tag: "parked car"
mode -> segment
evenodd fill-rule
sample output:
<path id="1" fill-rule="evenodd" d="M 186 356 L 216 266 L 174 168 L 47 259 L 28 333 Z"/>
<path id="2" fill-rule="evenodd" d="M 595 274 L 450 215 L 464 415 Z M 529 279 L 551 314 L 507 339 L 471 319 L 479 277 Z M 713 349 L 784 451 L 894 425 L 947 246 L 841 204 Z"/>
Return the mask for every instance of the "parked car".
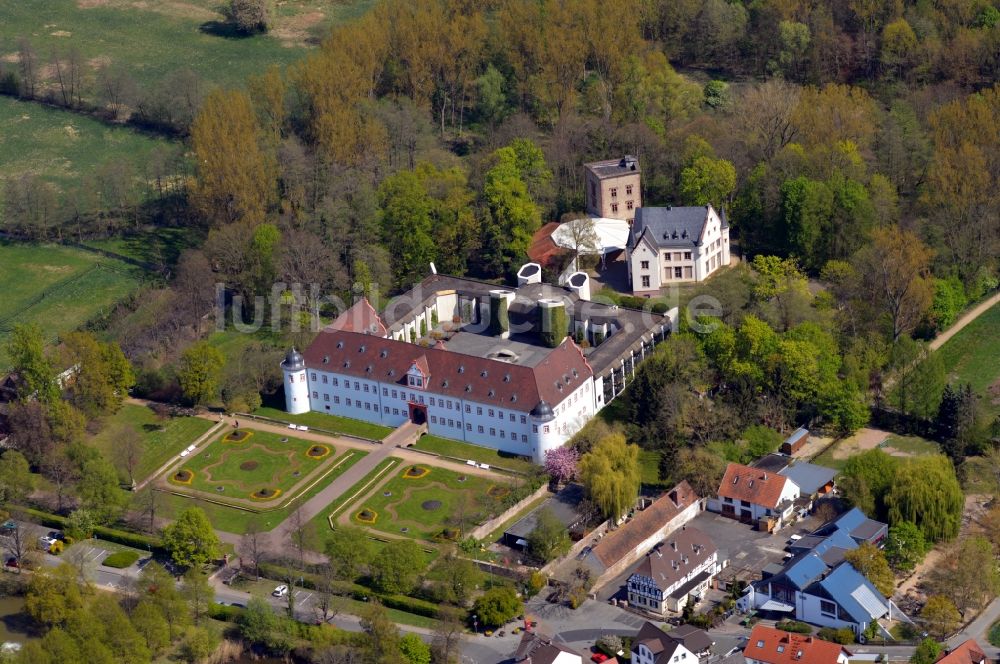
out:
<path id="1" fill-rule="evenodd" d="M 592 655 L 590 659 L 596 664 L 600 664 L 610 658 L 606 654 L 599 652 L 597 652 Z"/>
<path id="2" fill-rule="evenodd" d="M 283 584 L 278 586 L 271 592 L 274 597 L 283 597 L 287 595 L 289 591 L 288 585 Z"/>
<path id="3" fill-rule="evenodd" d="M 54 542 L 58 541 L 58 538 L 52 537 L 50 532 L 50 534 L 44 535 L 38 538 L 38 543 L 40 548 L 44 551 L 49 551 L 49 550 Z"/>
<path id="4" fill-rule="evenodd" d="M 20 568 L 20 564 L 16 558 L 12 556 L 6 560 L 5 565 L 10 568 L 16 569 Z"/>
<path id="5" fill-rule="evenodd" d="M 1 524 L 0 525 L 0 535 L 9 535 L 14 532 L 17 528 L 17 524 L 12 520 L 8 520 Z"/>

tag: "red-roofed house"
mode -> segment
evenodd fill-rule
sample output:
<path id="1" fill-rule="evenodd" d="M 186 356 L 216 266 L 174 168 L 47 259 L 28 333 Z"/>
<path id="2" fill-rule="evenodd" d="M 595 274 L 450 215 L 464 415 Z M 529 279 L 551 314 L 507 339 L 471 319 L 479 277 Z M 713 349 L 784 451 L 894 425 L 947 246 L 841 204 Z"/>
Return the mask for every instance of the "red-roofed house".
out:
<path id="1" fill-rule="evenodd" d="M 787 632 L 757 624 L 751 633 L 743 652 L 747 664 L 847 664 L 852 653 L 841 645 L 811 636 Z"/>
<path id="2" fill-rule="evenodd" d="M 793 512 L 794 502 L 800 495 L 799 487 L 790 479 L 782 475 L 735 463 L 729 463 L 719 488 L 717 497 L 709 498 L 707 502 L 707 509 L 739 520 L 756 524 L 766 530 L 780 529 Z"/>
<path id="3" fill-rule="evenodd" d="M 342 313 L 329 325 L 327 329 L 361 333 L 382 336 L 386 335 L 387 330 L 381 318 L 366 298 L 362 297 L 353 305 Z"/>
<path id="4" fill-rule="evenodd" d="M 987 658 L 980 645 L 973 639 L 968 639 L 955 648 L 947 651 L 937 660 L 937 664 L 990 664 L 991 660 Z"/>

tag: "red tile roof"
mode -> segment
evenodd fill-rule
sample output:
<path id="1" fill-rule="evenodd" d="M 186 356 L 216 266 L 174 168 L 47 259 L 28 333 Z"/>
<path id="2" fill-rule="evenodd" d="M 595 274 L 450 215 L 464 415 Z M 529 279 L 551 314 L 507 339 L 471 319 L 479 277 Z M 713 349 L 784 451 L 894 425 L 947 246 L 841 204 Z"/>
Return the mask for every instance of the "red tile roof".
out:
<path id="1" fill-rule="evenodd" d="M 787 482 L 787 478 L 780 474 L 766 472 L 760 469 L 729 462 L 718 492 L 719 496 L 744 501 L 770 508 L 776 507 Z"/>
<path id="2" fill-rule="evenodd" d="M 607 568 L 616 563 L 634 550 L 654 533 L 678 515 L 684 509 L 700 499 L 686 481 L 683 481 L 673 489 L 659 498 L 644 510 L 640 511 L 627 524 L 605 535 L 592 550 L 593 555 Z"/>
<path id="3" fill-rule="evenodd" d="M 366 298 L 362 297 L 349 308 L 339 315 L 326 329 L 330 329 L 384 336 L 386 335 L 387 330 L 379 315 Z"/>
<path id="4" fill-rule="evenodd" d="M 541 227 L 533 236 L 527 252 L 529 259 L 545 267 L 549 265 L 553 258 L 563 253 L 570 251 L 560 246 L 552 239 L 553 232 L 561 225 L 557 222 L 549 222 Z"/>
<path id="5" fill-rule="evenodd" d="M 416 361 L 429 377 L 426 392 L 529 413 L 542 399 L 554 407 L 592 377 L 593 373 L 580 348 L 568 337 L 535 366 L 531 367 L 470 355 L 347 331 L 326 329 L 320 333 L 303 354 L 307 368 L 384 382 L 405 384 L 407 372 Z"/>
<path id="6" fill-rule="evenodd" d="M 743 652 L 745 657 L 769 664 L 836 664 L 841 657 L 849 658 L 852 654 L 841 645 L 811 636 L 786 632 L 758 624 L 752 631 Z"/>
<path id="7" fill-rule="evenodd" d="M 973 639 L 968 639 L 955 648 L 945 653 L 937 660 L 937 664 L 979 664 L 988 663 L 992 660 L 987 659 L 982 647 Z"/>

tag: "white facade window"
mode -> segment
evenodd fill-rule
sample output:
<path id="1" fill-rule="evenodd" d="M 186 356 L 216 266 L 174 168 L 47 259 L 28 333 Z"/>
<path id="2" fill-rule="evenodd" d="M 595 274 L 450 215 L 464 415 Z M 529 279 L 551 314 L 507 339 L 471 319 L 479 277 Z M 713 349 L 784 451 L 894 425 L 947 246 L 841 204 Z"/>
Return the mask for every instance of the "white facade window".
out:
<path id="1" fill-rule="evenodd" d="M 325 373 L 323 376 L 322 374 L 322 382 L 323 384 L 327 384 L 328 382 L 328 377 Z"/>
<path id="2" fill-rule="evenodd" d="M 310 374 L 311 380 L 315 382 L 317 380 L 317 376 L 315 372 L 313 372 Z"/>
<path id="3" fill-rule="evenodd" d="M 339 384 L 338 378 L 336 377 L 332 377 L 331 382 L 332 385 L 334 386 L 338 386 Z"/>
<path id="4" fill-rule="evenodd" d="M 312 392 L 312 397 L 313 399 L 317 399 L 318 397 L 318 393 L 315 391 Z"/>

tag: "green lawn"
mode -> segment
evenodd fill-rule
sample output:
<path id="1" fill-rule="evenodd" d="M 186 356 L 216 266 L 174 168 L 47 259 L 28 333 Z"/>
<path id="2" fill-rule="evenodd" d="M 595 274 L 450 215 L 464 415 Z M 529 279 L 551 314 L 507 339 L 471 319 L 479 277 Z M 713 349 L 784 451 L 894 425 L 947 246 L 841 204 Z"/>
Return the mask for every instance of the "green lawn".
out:
<path id="1" fill-rule="evenodd" d="M 921 456 L 941 453 L 940 446 L 935 442 L 916 436 L 903 436 L 893 435 L 881 444 L 882 448 L 891 453 L 898 453 L 909 456 Z"/>
<path id="2" fill-rule="evenodd" d="M 539 467 L 524 457 L 493 449 L 427 434 L 421 437 L 412 448 L 429 451 L 463 460 L 472 460 L 477 462 L 525 473 L 534 472 Z"/>
<path id="3" fill-rule="evenodd" d="M 650 487 L 657 487 L 666 485 L 667 484 L 659 479 L 659 464 L 662 453 L 656 450 L 651 450 L 641 449 L 639 455 L 639 459 L 641 479 L 641 483 Z"/>
<path id="4" fill-rule="evenodd" d="M 279 409 L 270 407 L 262 407 L 255 411 L 255 415 L 292 423 L 304 425 L 314 428 L 377 440 L 385 438 L 393 429 L 389 427 L 373 424 L 358 420 L 316 412 L 310 412 L 299 415 L 293 415 Z"/>
<path id="5" fill-rule="evenodd" d="M 0 243 L 0 282 L 3 286 L 3 295 L 0 299 L 0 369 L 7 366 L 5 343 L 14 323 L 36 322 L 43 330 L 49 341 L 53 341 L 60 333 L 72 331 L 96 315 L 102 314 L 140 284 L 141 271 L 119 262 L 80 250 L 57 245 L 33 245 Z"/>
<path id="6" fill-rule="evenodd" d="M 401 467 L 395 470 L 393 478 L 364 501 L 351 505 L 352 520 L 356 525 L 391 534 L 433 540 L 439 537 L 446 527 L 470 529 L 492 514 L 499 502 L 486 494 L 493 486 L 498 491 L 510 490 L 504 485 L 498 485 L 486 478 L 423 465 Z M 415 468 L 431 471 L 420 477 L 411 478 L 408 473 Z M 364 518 L 364 512 L 375 516 L 368 519 Z"/>
<path id="7" fill-rule="evenodd" d="M 179 472 L 190 471 L 194 474 L 191 482 L 184 484 L 195 490 L 202 491 L 224 498 L 248 498 L 257 490 L 279 490 L 283 495 L 320 465 L 328 461 L 337 454 L 337 450 L 331 446 L 265 432 L 243 429 L 238 432 L 229 431 L 212 442 L 183 465 Z M 321 458 L 312 458 L 306 452 L 313 448 L 325 455 Z M 232 442 L 225 440 L 238 433 L 244 436 L 241 442 Z"/>
<path id="8" fill-rule="evenodd" d="M 368 487 L 385 476 L 388 469 L 398 466 L 403 462 L 399 459 L 394 457 L 387 457 L 368 473 L 312 519 L 308 527 L 321 538 L 323 533 L 329 531 L 330 527 L 329 519 L 331 515 L 337 516 L 347 505 L 364 494 Z"/>
<path id="9" fill-rule="evenodd" d="M 987 311 L 959 332 L 936 351 L 941 357 L 951 380 L 955 382 L 971 384 L 976 393 L 982 396 L 981 402 L 990 419 L 1000 415 L 1000 303 Z M 988 390 L 992 385 L 998 385 L 997 390 L 992 396 Z"/>
<path id="10" fill-rule="evenodd" d="M 1000 620 L 992 625 L 989 631 L 988 636 L 988 640 L 990 644 L 996 647 L 1000 647 Z"/>
<path id="11" fill-rule="evenodd" d="M 917 436 L 905 436 L 891 435 L 879 445 L 880 449 L 894 456 L 903 457 L 921 456 L 940 453 L 940 448 L 937 443 Z M 822 454 L 814 458 L 809 462 L 839 471 L 843 469 L 849 458 L 835 458 L 836 449 L 844 442 L 842 441 L 825 450 Z"/>
<path id="12" fill-rule="evenodd" d="M 155 147 L 180 146 L 167 140 L 143 135 L 124 127 L 111 127 L 87 116 L 34 103 L 19 101 L 6 97 L 0 97 L 0 180 L 29 173 L 40 175 L 63 189 L 78 184 L 83 177 L 94 175 L 100 165 L 111 160 L 126 160 L 137 168 L 145 163 L 149 154 Z M 0 0 L 0 15 L 4 15 L 4 6 L 12 4 L 25 5 L 33 3 L 13 3 Z"/>
<path id="13" fill-rule="evenodd" d="M 200 239 L 199 234 L 190 229 L 170 228 L 156 228 L 120 237 L 85 241 L 87 245 L 136 260 L 150 263 L 155 266 L 164 265 L 172 265 L 176 263 L 182 251 L 197 244 Z"/>
<path id="14" fill-rule="evenodd" d="M 153 2 L 139 3 L 120 0 L 0 0 L 0 41 L 12 52 L 20 36 L 29 38 L 42 63 L 47 63 L 55 49 L 79 48 L 90 68 L 109 61 L 124 66 L 141 87 L 159 85 L 169 74 L 184 68 L 191 68 L 211 86 L 241 86 L 249 74 L 261 72 L 273 64 L 285 66 L 303 57 L 307 50 L 307 42 L 324 33 L 324 27 L 362 13 L 372 4 L 371 0 L 337 3 L 320 0 L 294 0 L 283 2 L 273 16 L 274 28 L 270 34 L 244 38 L 231 35 L 218 8 L 224 4 L 214 0 L 188 0 L 184 2 Z"/>
<path id="15" fill-rule="evenodd" d="M 140 432 L 145 442 L 142 455 L 135 473 L 137 481 L 141 481 L 183 450 L 213 426 L 213 422 L 199 417 L 174 417 L 161 421 L 148 407 L 125 403 L 118 412 L 104 420 L 102 430 L 96 435 L 90 438 L 89 443 L 99 449 L 105 458 L 114 459 L 115 445 L 116 439 L 123 427 L 130 427 Z"/>
<path id="16" fill-rule="evenodd" d="M 209 502 L 196 497 L 192 498 L 166 493 L 159 493 L 158 516 L 169 519 L 175 518 L 180 512 L 189 507 L 196 506 L 204 510 L 214 528 L 226 532 L 243 534 L 251 523 L 257 523 L 263 531 L 269 531 L 276 527 L 288 517 L 297 507 L 313 497 L 367 454 L 360 450 L 352 450 L 353 454 L 316 484 L 282 508 L 259 513 Z M 137 504 L 141 504 L 143 497 L 139 496 Z"/>

